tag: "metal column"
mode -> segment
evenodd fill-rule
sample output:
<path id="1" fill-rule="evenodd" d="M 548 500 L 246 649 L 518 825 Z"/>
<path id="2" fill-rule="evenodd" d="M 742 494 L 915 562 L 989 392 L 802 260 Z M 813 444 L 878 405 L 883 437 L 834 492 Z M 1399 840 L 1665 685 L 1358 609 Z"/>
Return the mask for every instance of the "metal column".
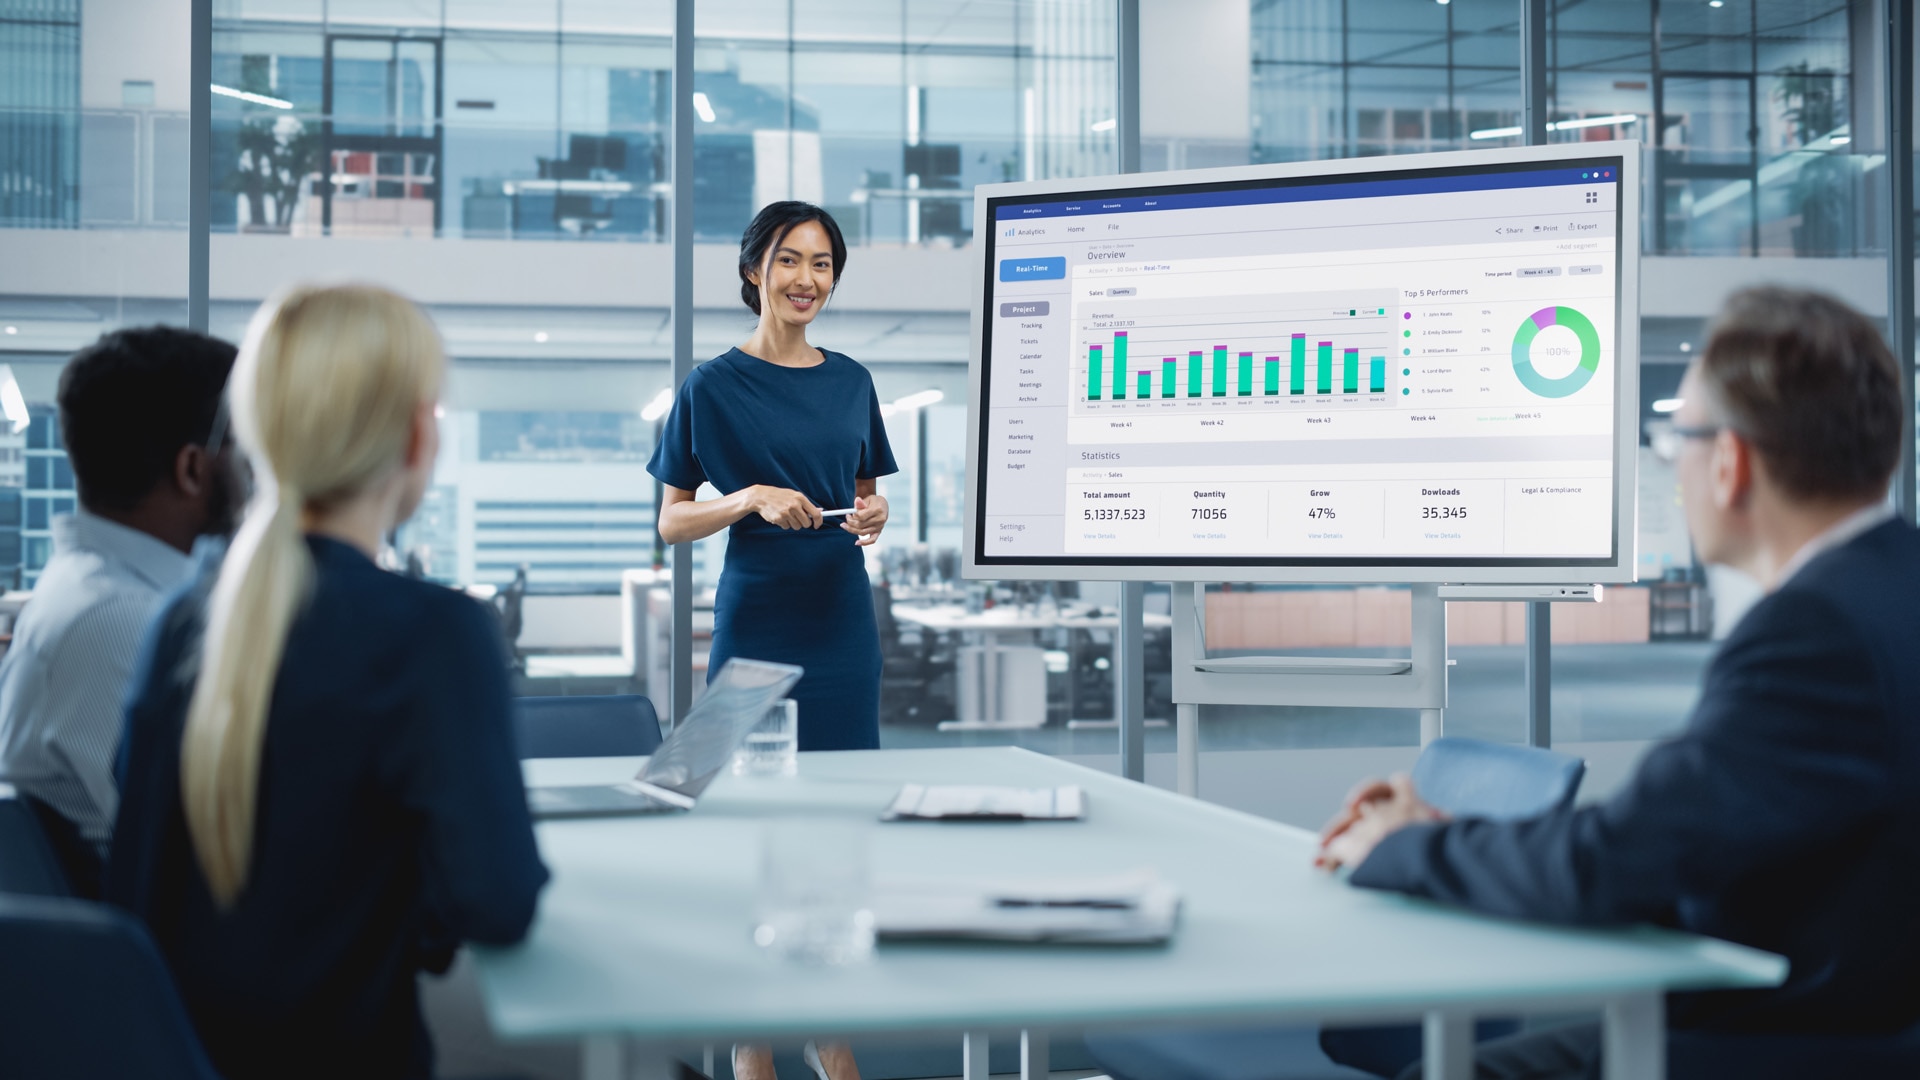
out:
<path id="1" fill-rule="evenodd" d="M 1118 0 L 1116 13 L 1117 29 L 1116 56 L 1116 131 L 1118 155 L 1118 173 L 1134 173 L 1140 171 L 1140 81 L 1139 0 Z"/>
<path id="2" fill-rule="evenodd" d="M 1549 120 L 1548 109 L 1546 0 L 1520 0 L 1520 20 L 1521 70 L 1523 94 L 1522 124 L 1526 145 L 1546 144 Z"/>
<path id="3" fill-rule="evenodd" d="M 1888 339 L 1899 366 L 1903 424 L 1902 450 L 1894 486 L 1895 503 L 1903 520 L 1913 524 L 1916 513 L 1916 481 L 1914 429 L 1915 301 L 1914 169 L 1914 71 L 1912 49 L 1914 28 L 1912 0 L 1883 0 L 1883 52 L 1889 196 L 1890 237 L 1888 283 Z"/>
<path id="4" fill-rule="evenodd" d="M 1115 709 L 1119 724 L 1120 774 L 1129 780 L 1145 781 L 1144 652 L 1144 583 L 1128 582 L 1122 585 L 1113 673 L 1115 684 Z M 1139 83 L 1139 0 L 1118 0 L 1116 15 L 1116 127 L 1119 173 L 1134 173 L 1140 168 Z"/>
<path id="5" fill-rule="evenodd" d="M 1546 0 L 1520 0 L 1521 50 L 1524 137 L 1528 145 L 1543 145 L 1548 141 L 1547 16 Z M 1533 601 L 1527 605 L 1525 651 L 1525 685 L 1527 704 L 1527 735 L 1529 746 L 1548 747 L 1551 743 L 1551 603 Z"/>
<path id="6" fill-rule="evenodd" d="M 190 329 L 204 333 L 208 331 L 210 306 L 211 126 L 212 44 L 213 0 L 192 0 L 190 23 L 189 213 L 187 323 Z"/>
<path id="7" fill-rule="evenodd" d="M 695 0 L 675 0 L 673 35 L 672 212 L 671 230 L 673 273 L 672 314 L 672 378 L 676 393 L 693 369 L 693 282 L 694 80 Z M 693 697 L 692 640 L 692 543 L 678 543 L 672 550 L 672 606 L 670 670 L 671 718 L 676 725 L 690 709 Z"/>

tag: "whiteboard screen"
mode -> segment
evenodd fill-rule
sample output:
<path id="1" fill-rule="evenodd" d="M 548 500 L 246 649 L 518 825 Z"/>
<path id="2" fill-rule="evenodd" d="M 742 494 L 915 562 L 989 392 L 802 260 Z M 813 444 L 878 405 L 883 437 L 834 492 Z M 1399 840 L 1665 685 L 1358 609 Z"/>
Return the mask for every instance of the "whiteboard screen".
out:
<path id="1" fill-rule="evenodd" d="M 984 259 L 975 316 L 967 570 L 976 577 L 1502 582 L 1630 580 L 1637 413 L 1637 144 L 1594 144 L 990 187 L 976 195 L 976 245 Z"/>

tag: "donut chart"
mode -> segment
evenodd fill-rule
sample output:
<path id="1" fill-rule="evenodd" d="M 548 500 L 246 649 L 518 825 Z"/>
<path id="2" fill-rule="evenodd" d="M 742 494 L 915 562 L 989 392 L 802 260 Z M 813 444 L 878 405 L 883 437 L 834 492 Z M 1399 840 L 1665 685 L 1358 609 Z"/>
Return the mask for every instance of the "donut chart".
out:
<path id="1" fill-rule="evenodd" d="M 1542 398 L 1561 398 L 1572 395 L 1588 384 L 1598 368 L 1600 352 L 1599 334 L 1590 319 L 1574 308 L 1563 306 L 1548 306 L 1533 313 L 1520 326 L 1513 341 L 1512 358 L 1515 374 L 1526 389 Z M 1541 374 L 1532 363 L 1531 348 L 1538 331 L 1556 325 L 1572 330 L 1580 343 L 1580 357 L 1577 366 L 1565 376 L 1551 379 Z"/>

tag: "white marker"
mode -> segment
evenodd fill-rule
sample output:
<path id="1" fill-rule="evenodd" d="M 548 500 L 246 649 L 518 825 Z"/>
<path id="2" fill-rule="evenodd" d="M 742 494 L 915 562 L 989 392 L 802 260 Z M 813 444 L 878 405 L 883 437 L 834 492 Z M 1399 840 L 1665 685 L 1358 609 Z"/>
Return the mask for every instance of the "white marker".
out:
<path id="1" fill-rule="evenodd" d="M 823 511 L 821 517 L 826 518 L 843 517 L 857 512 L 856 508 L 840 509 Z"/>

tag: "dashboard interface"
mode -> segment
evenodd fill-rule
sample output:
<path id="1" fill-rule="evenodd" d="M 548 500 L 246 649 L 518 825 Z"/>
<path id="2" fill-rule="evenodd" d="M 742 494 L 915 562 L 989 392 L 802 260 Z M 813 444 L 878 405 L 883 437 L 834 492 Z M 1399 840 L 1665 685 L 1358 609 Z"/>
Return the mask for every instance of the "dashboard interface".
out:
<path id="1" fill-rule="evenodd" d="M 985 566 L 1047 563 L 1609 565 L 1615 561 L 1622 219 L 1622 160 L 1609 157 L 1396 172 L 990 200 L 977 462 L 976 562 Z"/>

